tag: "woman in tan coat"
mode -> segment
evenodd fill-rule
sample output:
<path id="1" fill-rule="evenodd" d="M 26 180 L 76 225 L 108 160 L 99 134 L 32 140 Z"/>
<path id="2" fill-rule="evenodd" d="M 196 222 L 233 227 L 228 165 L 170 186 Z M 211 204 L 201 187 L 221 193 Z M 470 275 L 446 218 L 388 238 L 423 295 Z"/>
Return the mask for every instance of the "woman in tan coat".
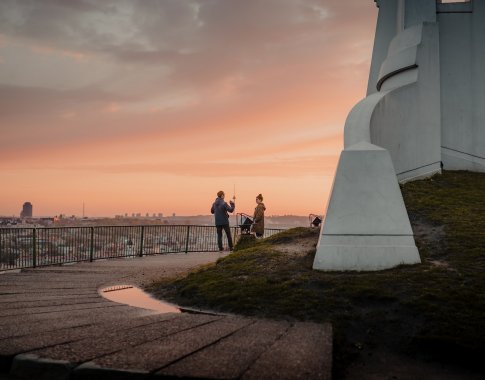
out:
<path id="1" fill-rule="evenodd" d="M 257 205 L 254 212 L 252 228 L 252 232 L 256 234 L 256 237 L 262 237 L 264 233 L 264 211 L 266 210 L 265 206 L 263 202 L 263 197 L 260 193 L 256 198 L 256 201 Z"/>

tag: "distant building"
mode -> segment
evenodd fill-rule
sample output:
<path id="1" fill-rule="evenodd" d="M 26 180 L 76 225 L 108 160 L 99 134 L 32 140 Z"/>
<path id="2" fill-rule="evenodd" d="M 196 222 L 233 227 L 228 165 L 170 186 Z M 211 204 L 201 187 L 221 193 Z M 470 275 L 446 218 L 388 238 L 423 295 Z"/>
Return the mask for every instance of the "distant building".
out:
<path id="1" fill-rule="evenodd" d="M 20 218 L 32 218 L 33 212 L 33 207 L 31 203 L 29 202 L 25 202 L 23 205 L 23 206 L 22 210 L 20 214 Z"/>

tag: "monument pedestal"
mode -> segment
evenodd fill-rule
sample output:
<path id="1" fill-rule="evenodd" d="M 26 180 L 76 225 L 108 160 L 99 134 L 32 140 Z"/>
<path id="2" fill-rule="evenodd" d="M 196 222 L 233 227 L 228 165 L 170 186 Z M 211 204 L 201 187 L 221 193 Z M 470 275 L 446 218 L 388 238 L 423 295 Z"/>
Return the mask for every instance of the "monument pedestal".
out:
<path id="1" fill-rule="evenodd" d="M 412 231 L 407 213 L 389 153 L 387 150 L 366 142 L 360 142 L 344 150 L 341 154 L 325 219 L 318 245 L 313 268 L 320 270 L 380 270 L 394 267 L 401 264 L 421 263 L 418 251 L 415 245 Z"/>

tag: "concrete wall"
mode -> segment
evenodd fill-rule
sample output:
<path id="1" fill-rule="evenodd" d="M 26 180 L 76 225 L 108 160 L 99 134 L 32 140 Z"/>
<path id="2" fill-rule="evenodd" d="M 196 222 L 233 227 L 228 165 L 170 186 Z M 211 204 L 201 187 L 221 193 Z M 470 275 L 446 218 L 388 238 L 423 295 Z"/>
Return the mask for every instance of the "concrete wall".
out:
<path id="1" fill-rule="evenodd" d="M 388 91 L 385 97 L 377 104 L 370 124 L 371 142 L 388 150 L 391 155 L 398 179 L 404 181 L 429 175 L 440 171 L 441 153 L 441 125 L 439 92 L 440 94 L 440 78 L 439 31 L 436 22 L 436 0 L 382 0 L 375 3 L 380 7 L 367 94 L 372 94 L 378 91 Z"/>
<path id="2" fill-rule="evenodd" d="M 436 16 L 436 0 L 401 0 L 402 3 L 404 3 L 404 28 L 408 28 L 423 23 L 435 23 L 437 19 Z"/>
<path id="3" fill-rule="evenodd" d="M 440 4 L 433 0 L 376 0 L 379 11 L 367 96 L 352 109 L 345 123 L 344 150 L 341 154 L 330 197 L 313 267 L 322 270 L 378 270 L 402 264 L 420 263 L 420 258 L 415 246 L 409 221 L 398 183 L 423 177 L 439 172 L 441 162 L 449 169 L 485 170 L 485 25 L 485 1 L 475 1 L 463 4 Z"/>
<path id="4" fill-rule="evenodd" d="M 371 125 L 371 142 L 390 151 L 399 181 L 404 181 L 437 172 L 437 163 L 442 161 L 445 169 L 457 169 L 485 171 L 485 68 L 485 44 L 483 40 L 485 33 L 485 2 L 476 0 L 464 3 L 440 4 L 433 0 L 376 0 L 379 12 L 367 93 L 369 95 L 378 92 L 378 82 L 387 66 L 406 66 L 412 51 L 403 52 L 405 35 L 416 26 L 424 25 L 423 41 L 419 42 L 416 57 L 417 73 L 404 72 L 386 80 L 383 89 L 402 87 L 388 96 L 377 106 Z M 402 83 L 413 81 L 412 75 L 417 75 L 416 88 L 403 88 Z M 413 136 L 420 138 L 413 141 Z M 438 128 L 440 136 L 436 137 Z M 436 146 L 437 141 L 440 152 Z"/>
<path id="5" fill-rule="evenodd" d="M 406 28 L 425 22 L 436 22 L 436 4 L 435 0 L 375 0 L 376 5 L 379 9 L 370 70 L 367 91 L 367 96 L 377 91 L 376 87 L 381 66 L 387 56 L 389 47 L 395 36 Z"/>
<path id="6" fill-rule="evenodd" d="M 440 28 L 441 108 L 442 142 L 442 158 L 445 169 L 463 169 L 475 171 L 485 171 L 485 13 L 485 1 L 473 1 L 472 12 L 467 12 L 466 4 L 461 7 L 447 8 L 447 12 L 437 14 Z"/>
<path id="7" fill-rule="evenodd" d="M 370 125 L 372 143 L 385 148 L 390 152 L 397 176 L 400 181 L 405 181 L 429 175 L 440 171 L 441 151 L 440 147 L 441 135 L 440 101 L 438 95 L 440 90 L 439 55 L 439 38 L 438 27 L 436 23 L 425 23 L 411 26 L 400 33 L 391 41 L 387 59 L 381 64 L 380 78 L 384 79 L 380 90 L 389 92 L 376 107 Z"/>
<path id="8" fill-rule="evenodd" d="M 377 83 L 379 74 L 380 66 L 387 56 L 388 47 L 391 41 L 398 32 L 398 12 L 399 0 L 376 0 L 376 4 L 379 9 L 372 55 L 372 61 L 369 76 L 367 91 L 367 95 L 377 92 Z"/>

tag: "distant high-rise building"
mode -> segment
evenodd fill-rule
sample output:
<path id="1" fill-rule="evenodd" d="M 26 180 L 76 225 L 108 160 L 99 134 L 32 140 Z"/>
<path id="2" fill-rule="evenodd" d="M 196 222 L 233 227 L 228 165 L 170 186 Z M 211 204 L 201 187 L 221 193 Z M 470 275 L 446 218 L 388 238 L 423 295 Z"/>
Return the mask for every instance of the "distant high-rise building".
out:
<path id="1" fill-rule="evenodd" d="M 23 206 L 22 210 L 20 214 L 20 218 L 32 218 L 33 212 L 33 207 L 31 203 L 29 202 L 25 202 L 23 205 Z"/>

